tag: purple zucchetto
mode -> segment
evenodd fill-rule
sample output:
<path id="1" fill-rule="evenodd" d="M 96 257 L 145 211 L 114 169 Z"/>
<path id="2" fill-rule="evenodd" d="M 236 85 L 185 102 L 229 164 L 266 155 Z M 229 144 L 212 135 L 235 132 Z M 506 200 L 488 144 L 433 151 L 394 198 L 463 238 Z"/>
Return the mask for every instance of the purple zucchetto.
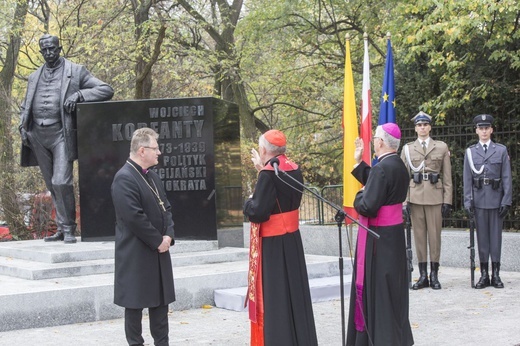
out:
<path id="1" fill-rule="evenodd" d="M 387 133 L 396 139 L 401 139 L 401 132 L 397 124 L 393 123 L 387 123 L 382 125 L 381 124 L 382 129 Z"/>

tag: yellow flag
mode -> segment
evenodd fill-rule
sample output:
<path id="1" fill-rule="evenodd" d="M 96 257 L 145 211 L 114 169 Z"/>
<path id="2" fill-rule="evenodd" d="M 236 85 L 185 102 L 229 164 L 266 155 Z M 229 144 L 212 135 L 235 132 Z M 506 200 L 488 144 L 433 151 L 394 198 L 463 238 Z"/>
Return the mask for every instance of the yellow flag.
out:
<path id="1" fill-rule="evenodd" d="M 350 41 L 347 35 L 345 50 L 345 67 L 344 90 L 343 115 L 343 146 L 344 150 L 343 161 L 343 206 L 345 211 L 352 217 L 357 217 L 357 214 L 353 208 L 354 197 L 361 187 L 361 184 L 352 176 L 351 172 L 355 163 L 354 156 L 355 145 L 354 142 L 358 135 L 358 125 L 354 90 L 354 86 L 350 54 Z"/>

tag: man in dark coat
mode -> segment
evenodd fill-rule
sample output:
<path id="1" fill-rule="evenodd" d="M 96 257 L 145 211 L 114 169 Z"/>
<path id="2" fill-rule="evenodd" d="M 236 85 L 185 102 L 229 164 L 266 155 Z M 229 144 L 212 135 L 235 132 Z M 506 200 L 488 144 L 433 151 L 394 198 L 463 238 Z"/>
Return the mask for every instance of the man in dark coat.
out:
<path id="1" fill-rule="evenodd" d="M 73 162 L 77 157 L 76 103 L 83 102 L 103 101 L 111 99 L 114 93 L 112 87 L 96 78 L 83 66 L 74 63 L 60 56 L 61 48 L 58 37 L 46 34 L 39 39 L 40 51 L 46 63 L 29 76 L 26 95 L 21 107 L 21 123 L 19 128 L 22 139 L 21 165 L 25 167 L 39 165 L 47 188 L 50 192 L 56 211 L 57 234 L 43 239 L 47 241 L 57 241 L 62 240 L 66 243 L 75 243 L 76 216 L 73 183 Z"/>
<path id="2" fill-rule="evenodd" d="M 402 216 L 402 204 L 406 199 L 408 184 L 408 172 L 403 162 L 396 153 L 400 143 L 401 133 L 397 125 L 391 122 L 377 127 L 374 137 L 373 148 L 380 161 L 371 169 L 362 159 L 363 143 L 359 137 L 356 141 L 355 159 L 358 164 L 351 173 L 365 186 L 356 196 L 353 206 L 360 215 L 360 222 L 381 236 L 377 240 L 360 227 L 358 231 L 355 265 L 351 290 L 347 342 L 347 346 L 387 345 L 400 346 L 408 346 L 414 343 L 409 320 L 409 294 L 407 278 L 407 265 L 404 230 Z"/>
<path id="3" fill-rule="evenodd" d="M 251 346 L 311 346 L 318 345 L 313 314 L 307 271 L 299 225 L 298 209 L 301 203 L 303 178 L 299 167 L 285 156 L 286 146 L 285 134 L 277 130 L 269 130 L 259 138 L 259 152 L 252 150 L 252 160 L 259 173 L 254 193 L 245 203 L 243 212 L 251 222 L 251 239 L 248 301 L 251 324 Z M 280 168 L 285 174 L 274 170 Z"/>
<path id="4" fill-rule="evenodd" d="M 115 175 L 111 190 L 116 215 L 114 303 L 125 308 L 125 333 L 129 345 L 143 345 L 142 328 L 142 309 L 148 307 L 150 320 L 150 329 L 156 345 L 169 346 L 168 305 L 175 301 L 175 295 L 171 260 L 169 248 L 174 245 L 174 225 L 170 206 L 160 178 L 150 167 L 157 165 L 160 153 L 157 141 L 158 134 L 150 128 L 141 128 L 134 132 L 131 142 L 130 157 L 122 168 Z"/>
<path id="5" fill-rule="evenodd" d="M 505 288 L 500 275 L 503 220 L 506 216 L 512 204 L 512 175 L 509 155 L 505 146 L 491 140 L 493 117 L 487 114 L 474 116 L 475 131 L 479 138 L 479 142 L 467 148 L 464 158 L 463 183 L 464 191 L 464 207 L 468 215 L 476 218 L 477 239 L 481 271 L 481 277 L 474 288 L 482 289 L 491 285 L 496 288 Z M 489 258 L 492 262 L 492 270 L 491 279 L 488 273 L 489 267 Z"/>

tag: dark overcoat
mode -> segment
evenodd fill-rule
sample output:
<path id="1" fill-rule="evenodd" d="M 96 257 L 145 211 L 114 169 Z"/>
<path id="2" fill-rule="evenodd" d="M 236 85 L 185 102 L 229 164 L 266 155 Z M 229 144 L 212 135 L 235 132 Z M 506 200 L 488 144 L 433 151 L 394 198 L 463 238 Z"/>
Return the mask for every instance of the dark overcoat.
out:
<path id="1" fill-rule="evenodd" d="M 265 345 L 302 346 L 313 346 L 318 344 L 309 285 L 308 275 L 300 231 L 276 236 L 261 236 L 263 300 L 264 316 L 263 333 Z M 280 169 L 284 170 L 286 174 L 280 174 L 278 178 L 269 163 L 265 169 L 260 171 L 253 196 L 246 201 L 244 207 L 244 212 L 251 222 L 263 223 L 270 219 L 272 215 L 293 211 L 298 209 L 301 203 L 303 178 L 302 173 L 299 168 L 284 165 L 287 159 L 284 155 L 278 156 L 280 163 Z"/>
<path id="2" fill-rule="evenodd" d="M 68 113 L 63 106 L 66 99 L 79 90 L 84 102 L 106 101 L 111 99 L 114 93 L 112 87 L 100 80 L 96 78 L 83 66 L 64 59 L 64 67 L 62 79 L 60 101 L 60 109 L 63 134 L 66 144 L 67 157 L 69 161 L 73 161 L 77 159 L 78 155 L 77 144 L 77 137 L 76 112 Z M 45 65 L 43 65 L 29 76 L 26 94 L 25 98 L 21 106 L 21 121 L 20 126 L 30 131 L 32 124 L 32 111 L 33 101 L 39 79 Z M 31 148 L 22 144 L 21 157 L 21 166 L 25 167 L 38 165 Z"/>
<path id="3" fill-rule="evenodd" d="M 174 225 L 171 212 L 171 206 L 166 196 L 161 180 L 155 172 L 150 170 L 148 174 L 157 187 L 166 211 L 162 211 L 155 196 L 145 181 L 144 176 L 128 162 L 116 173 L 111 188 L 116 217 L 115 244 L 115 266 L 114 303 L 120 306 L 134 309 L 167 305 L 175 300 L 175 294 L 171 258 L 169 252 L 159 253 L 158 248 L 162 241 L 165 234 L 174 239 Z"/>
<path id="4" fill-rule="evenodd" d="M 356 281 L 356 269 L 352 275 L 352 279 L 348 328 L 347 333 L 347 346 L 363 346 L 374 345 L 409 346 L 414 344 L 409 318 L 409 296 L 404 228 L 402 223 L 390 226 L 369 226 L 381 238 L 377 239 L 369 235 L 366 241 L 363 305 L 363 316 L 365 320 L 365 331 L 359 332 L 355 327 Z M 362 161 L 351 173 L 366 187 L 355 196 L 354 207 L 359 214 L 372 218 L 377 218 L 381 207 L 398 204 L 404 202 L 406 198 L 409 180 L 407 170 L 401 159 L 394 153 L 380 158 L 379 163 L 372 168 Z M 354 269 L 357 265 L 357 247 Z"/>

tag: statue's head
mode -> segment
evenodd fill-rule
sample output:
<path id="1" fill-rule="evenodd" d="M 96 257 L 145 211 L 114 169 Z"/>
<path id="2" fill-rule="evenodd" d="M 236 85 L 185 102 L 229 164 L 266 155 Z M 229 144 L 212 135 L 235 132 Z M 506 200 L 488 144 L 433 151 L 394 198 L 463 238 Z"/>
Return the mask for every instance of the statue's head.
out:
<path id="1" fill-rule="evenodd" d="M 62 48 L 59 43 L 59 38 L 48 34 L 44 34 L 39 40 L 40 52 L 48 65 L 52 66 L 57 62 L 60 57 L 60 53 Z"/>

